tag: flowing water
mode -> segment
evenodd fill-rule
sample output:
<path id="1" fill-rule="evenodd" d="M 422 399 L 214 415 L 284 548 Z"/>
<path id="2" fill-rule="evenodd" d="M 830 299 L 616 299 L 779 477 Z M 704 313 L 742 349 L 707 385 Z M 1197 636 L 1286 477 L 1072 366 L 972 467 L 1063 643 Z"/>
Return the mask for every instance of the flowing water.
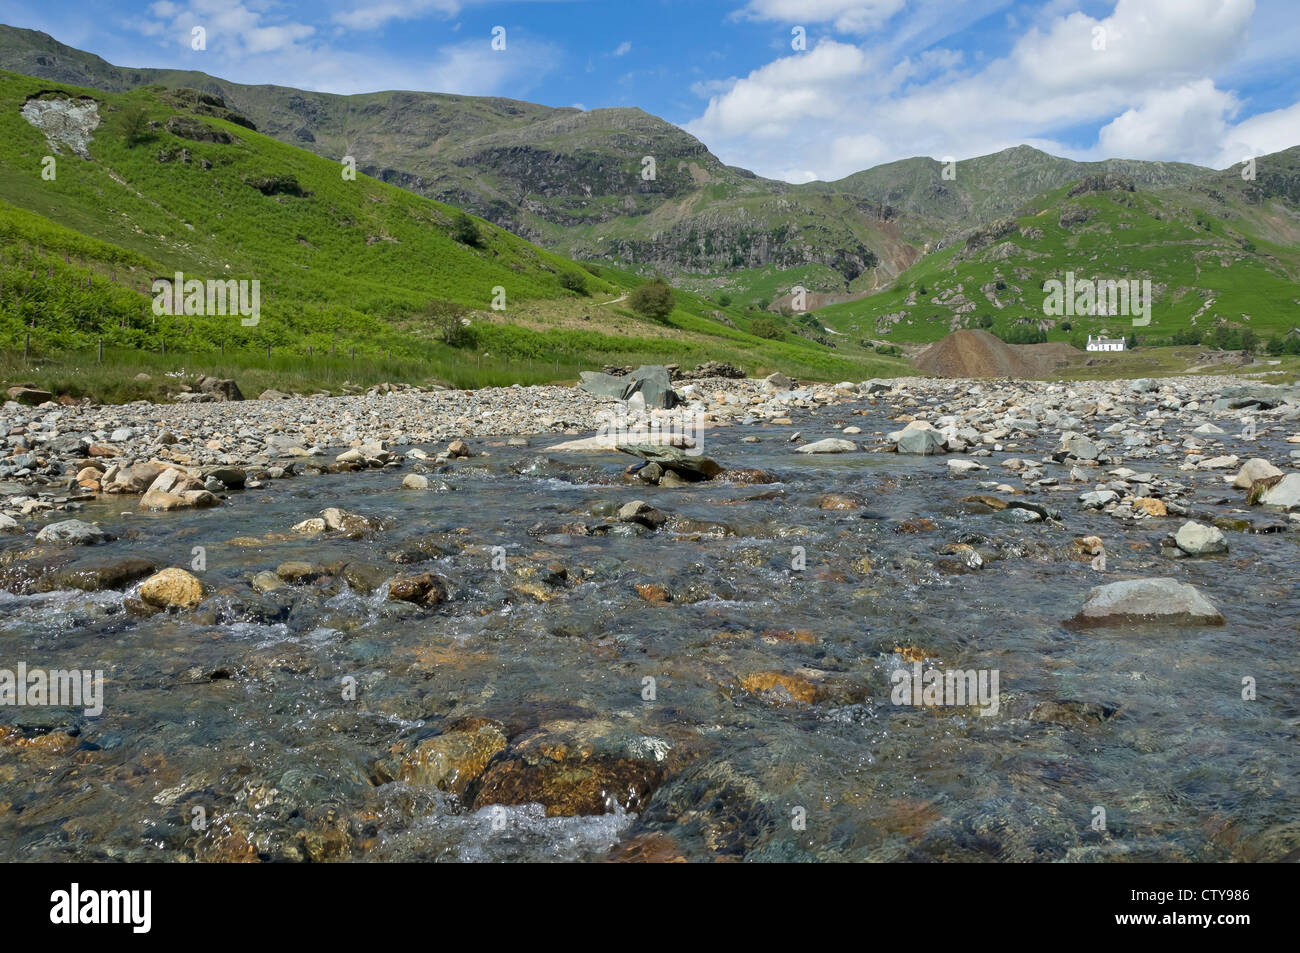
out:
<path id="1" fill-rule="evenodd" d="M 1030 498 L 1060 510 L 1061 527 L 962 502 L 982 479 L 1011 480 L 996 464 L 1007 456 L 1040 458 L 1055 448 L 1046 436 L 989 459 L 990 473 L 953 479 L 939 457 L 797 455 L 785 438 L 796 429 L 811 441 L 851 422 L 870 432 L 895 427 L 866 405 L 795 420 L 796 427 L 733 427 L 709 432 L 705 450 L 724 465 L 766 469 L 779 482 L 654 488 L 624 477 L 628 456 L 545 454 L 546 436 L 523 448 L 479 440 L 488 452 L 431 477 L 445 492 L 399 490 L 401 470 L 301 477 L 232 495 L 217 510 L 123 517 L 134 498 L 107 498 L 76 516 L 99 521 L 120 538 L 73 554 L 85 564 L 134 555 L 186 568 L 203 547 L 208 600 L 196 611 L 142 616 L 125 610 L 123 591 L 0 594 L 0 668 L 102 669 L 106 702 L 98 718 L 67 708 L 0 708 L 0 855 L 6 859 L 263 860 L 556 859 L 939 860 L 1280 859 L 1300 847 L 1298 534 L 1231 534 L 1227 556 L 1173 561 L 1159 555 L 1158 541 L 1182 520 L 1151 520 L 1126 531 L 1110 517 L 1077 509 L 1078 484 Z M 539 805 L 474 803 L 432 786 L 377 778 L 374 763 L 469 716 L 495 720 L 510 738 L 541 737 L 569 752 L 612 752 L 644 762 L 649 799 L 611 790 L 606 814 L 552 817 Z M 1226 626 L 1066 628 L 1091 586 L 1132 576 L 1170 576 L 1195 585 L 1225 614 Z M 894 705 L 892 672 L 924 668 L 997 671 L 999 707 Z M 392 522 L 371 538 L 298 537 L 287 528 L 331 505 Z M 389 601 L 382 579 L 397 572 L 437 572 L 452 597 L 436 609 Z M 249 577 L 295 559 L 334 570 L 312 583 L 255 594 Z M 642 498 L 672 518 L 656 533 L 604 522 L 611 506 Z M 1066 700 L 1100 703 L 1076 718 L 1030 718 L 1037 706 Z M 1077 554 L 1071 540 L 1095 533 L 1107 542 L 1105 573 Z M 856 497 L 857 509 L 820 509 L 827 492 Z M 745 680 L 764 671 L 792 676 L 785 689 Z M 968 571 L 969 550 L 939 551 L 954 542 L 974 547 L 984 568 Z M 664 586 L 672 601 L 647 601 L 636 586 Z M 1165 460 L 1131 464 L 1178 477 Z M 1257 698 L 1243 698 L 1243 678 L 1255 679 Z"/>

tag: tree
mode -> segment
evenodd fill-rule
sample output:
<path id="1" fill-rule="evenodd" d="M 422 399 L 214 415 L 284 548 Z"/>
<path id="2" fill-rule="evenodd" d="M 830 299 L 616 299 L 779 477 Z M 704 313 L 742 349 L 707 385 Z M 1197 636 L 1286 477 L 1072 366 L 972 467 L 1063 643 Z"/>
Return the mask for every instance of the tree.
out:
<path id="1" fill-rule="evenodd" d="M 477 335 L 473 327 L 466 318 L 462 307 L 453 302 L 441 300 L 434 300 L 429 305 L 427 311 L 431 325 L 440 332 L 444 343 L 451 347 L 461 348 L 475 346 Z"/>
<path id="2" fill-rule="evenodd" d="M 721 308 L 725 308 L 729 307 L 732 300 L 729 295 L 723 294 L 718 297 L 717 302 Z"/>
<path id="3" fill-rule="evenodd" d="M 757 337 L 773 340 L 779 340 L 783 338 L 784 332 L 779 322 L 769 317 L 760 317 L 751 321 L 750 332 Z"/>
<path id="4" fill-rule="evenodd" d="M 1131 350 L 1138 347 L 1138 339 L 1135 332 L 1130 332 L 1127 343 L 1127 348 Z"/>
<path id="5" fill-rule="evenodd" d="M 451 235 L 454 240 L 468 246 L 477 247 L 482 243 L 482 237 L 474 220 L 466 212 L 461 211 L 456 213 L 453 219 Z"/>
<path id="6" fill-rule="evenodd" d="M 131 104 L 124 109 L 121 120 L 123 138 L 127 146 L 131 148 L 144 141 L 149 137 L 149 121 L 147 109 L 141 104 Z"/>
<path id="7" fill-rule="evenodd" d="M 660 279 L 656 278 L 641 285 L 632 292 L 629 299 L 629 304 L 633 311 L 642 316 L 654 320 L 665 321 L 672 312 L 675 302 L 672 288 Z"/>

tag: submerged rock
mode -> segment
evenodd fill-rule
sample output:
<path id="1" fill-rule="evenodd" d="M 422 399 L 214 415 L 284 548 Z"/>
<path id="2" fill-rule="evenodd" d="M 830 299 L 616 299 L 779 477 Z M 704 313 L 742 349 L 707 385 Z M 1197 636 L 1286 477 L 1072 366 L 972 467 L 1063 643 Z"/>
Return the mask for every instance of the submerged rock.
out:
<path id="1" fill-rule="evenodd" d="M 158 608 L 191 609 L 199 605 L 203 598 L 203 588 L 199 580 L 189 572 L 178 568 L 167 568 L 145 580 L 140 586 L 139 597 L 145 604 Z"/>
<path id="2" fill-rule="evenodd" d="M 431 573 L 424 573 L 416 575 L 399 575 L 389 582 L 388 600 L 410 602 L 427 606 L 435 606 L 447 600 L 448 592 L 445 582 L 439 577 Z"/>
<path id="3" fill-rule="evenodd" d="M 529 750 L 492 762 L 476 786 L 472 804 L 475 810 L 491 804 L 511 805 L 541 803 L 550 817 L 606 814 L 618 807 L 630 813 L 641 812 L 652 793 L 664 780 L 664 767 L 656 761 L 602 753 L 590 754 L 566 750 L 563 746 L 543 751 Z"/>
<path id="4" fill-rule="evenodd" d="M 1065 699 L 1040 703 L 1033 708 L 1029 715 L 1029 721 L 1056 724 L 1069 727 L 1090 727 L 1109 720 L 1119 711 L 1119 705 Z"/>
<path id="5" fill-rule="evenodd" d="M 826 438 L 798 448 L 796 452 L 807 454 L 836 453 L 852 452 L 859 449 L 853 441 L 837 438 Z"/>
<path id="6" fill-rule="evenodd" d="M 1224 616 L 1194 587 L 1169 578 L 1147 578 L 1122 581 L 1097 587 L 1090 591 L 1082 609 L 1069 623 L 1076 627 L 1082 627 L 1150 623 L 1182 625 L 1190 624 L 1211 625 L 1224 624 Z"/>
<path id="7" fill-rule="evenodd" d="M 723 472 L 724 468 L 713 460 L 698 454 L 693 454 L 679 447 L 643 444 L 623 444 L 616 448 L 621 452 L 636 456 L 658 465 L 665 470 L 672 471 L 688 481 L 696 481 L 710 479 Z"/>
<path id="8" fill-rule="evenodd" d="M 415 784 L 432 785 L 463 798 L 470 785 L 480 778 L 493 758 L 507 747 L 507 739 L 501 725 L 482 719 L 469 719 L 466 723 L 444 733 L 421 741 L 393 761 L 381 764 L 376 771 L 381 781 L 394 780 Z"/>

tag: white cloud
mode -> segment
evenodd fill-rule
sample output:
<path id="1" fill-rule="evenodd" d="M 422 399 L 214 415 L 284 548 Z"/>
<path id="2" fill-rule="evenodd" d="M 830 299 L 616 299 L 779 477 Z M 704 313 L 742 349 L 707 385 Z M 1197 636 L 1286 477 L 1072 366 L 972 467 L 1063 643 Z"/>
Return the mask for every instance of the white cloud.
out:
<path id="1" fill-rule="evenodd" d="M 1223 138 L 1222 147 L 1211 164 L 1217 168 L 1224 168 L 1243 161 L 1246 157 L 1270 154 L 1300 144 L 1300 101 L 1290 106 L 1253 116 L 1241 122 L 1227 131 Z"/>
<path id="2" fill-rule="evenodd" d="M 785 170 L 777 177 L 789 183 L 802 184 L 817 180 L 818 176 L 815 172 L 808 170 Z"/>
<path id="3" fill-rule="evenodd" d="M 1215 86 L 1214 75 L 1234 68 L 1247 44 L 1256 0 L 1117 0 L 1109 15 L 1093 17 L 1077 11 L 1077 3 L 1056 0 L 1011 38 L 1002 57 L 984 61 L 976 50 L 936 45 L 944 34 L 936 5 L 924 0 L 889 23 L 889 41 L 850 43 L 825 38 L 808 51 L 780 57 L 740 78 L 697 82 L 693 88 L 708 101 L 701 114 L 684 126 L 728 162 L 777 178 L 809 173 L 831 180 L 875 164 L 914 155 L 973 157 L 1021 143 L 1086 160 L 1112 155 L 1223 164 L 1239 160 L 1248 139 L 1279 149 L 1300 141 L 1295 111 L 1287 109 L 1233 126 L 1242 104 L 1235 93 Z M 889 16 L 892 2 L 860 3 L 834 0 L 751 0 L 740 16 L 809 21 L 854 18 L 857 25 Z M 908 53 L 897 48 L 897 36 L 919 36 L 931 42 Z M 1080 146 L 1065 145 L 1090 125 L 1098 130 L 1096 142 Z M 1271 26 L 1297 34 L 1287 18 Z M 997 4 L 985 1 L 979 10 L 988 12 Z"/>
<path id="4" fill-rule="evenodd" d="M 155 19 L 138 21 L 137 28 L 142 34 L 162 37 L 175 46 L 190 48 L 193 27 L 203 27 L 207 51 L 236 59 L 270 53 L 286 53 L 301 47 L 302 42 L 316 35 L 315 27 L 292 20 L 267 21 L 264 13 L 240 2 L 227 2 L 223 0 L 192 0 L 184 5 L 162 0 L 148 8 Z"/>
<path id="5" fill-rule="evenodd" d="M 285 19 L 274 19 L 260 8 L 257 0 L 188 0 L 184 5 L 170 0 L 160 0 L 150 8 L 155 18 L 131 23 L 138 33 L 159 38 L 174 60 L 168 64 L 202 68 L 206 72 L 248 84 L 277 83 L 342 94 L 391 89 L 423 90 L 468 95 L 523 95 L 541 81 L 562 58 L 562 51 L 549 43 L 524 36 L 511 36 L 509 54 L 492 50 L 488 37 L 448 44 L 411 59 L 377 58 L 366 52 L 340 49 L 323 40 L 312 26 Z M 197 25 L 205 27 L 207 49 L 200 53 L 190 51 L 190 29 Z"/>
<path id="6" fill-rule="evenodd" d="M 1172 89 L 1155 91 L 1145 96 L 1140 104 L 1127 110 L 1099 130 L 1098 149 L 1101 154 L 1121 158 L 1166 159 L 1172 156 L 1185 157 L 1202 164 L 1209 164 L 1217 159 L 1227 128 L 1227 120 L 1236 114 L 1239 103 L 1233 94 L 1218 90 L 1211 79 L 1203 79 Z"/>
<path id="7" fill-rule="evenodd" d="M 632 45 L 630 41 L 624 41 L 613 51 L 612 55 L 619 58 L 632 50 Z"/>
<path id="8" fill-rule="evenodd" d="M 381 0 L 357 8 L 336 12 L 332 20 L 343 28 L 360 31 L 378 30 L 395 21 L 421 19 L 432 16 L 448 19 L 455 17 L 466 7 L 486 5 L 496 0 Z M 567 0 L 514 0 L 518 2 L 567 2 Z"/>
<path id="9" fill-rule="evenodd" d="M 378 30 L 394 20 L 418 19 L 430 15 L 436 15 L 448 18 L 453 17 L 460 12 L 461 4 L 458 0 L 385 0 L 385 1 L 334 13 L 333 20 L 341 26 L 356 30 Z"/>
<path id="10" fill-rule="evenodd" d="M 749 4 L 737 14 L 744 18 L 796 24 L 807 23 L 831 23 L 837 31 L 852 33 L 865 33 L 876 29 L 905 6 L 903 0 L 750 0 Z"/>

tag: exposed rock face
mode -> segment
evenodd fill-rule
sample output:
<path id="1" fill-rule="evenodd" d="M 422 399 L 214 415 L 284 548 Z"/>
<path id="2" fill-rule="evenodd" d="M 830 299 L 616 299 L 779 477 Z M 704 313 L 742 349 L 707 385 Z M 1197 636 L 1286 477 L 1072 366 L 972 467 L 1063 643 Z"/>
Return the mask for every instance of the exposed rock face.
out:
<path id="1" fill-rule="evenodd" d="M 63 97 L 40 98 L 50 94 L 41 93 L 26 101 L 21 110 L 22 116 L 31 124 L 44 132 L 52 150 L 58 151 L 57 143 L 66 144 L 76 154 L 85 160 L 90 158 L 88 147 L 100 122 L 97 101 L 89 98 L 74 99 Z"/>
<path id="2" fill-rule="evenodd" d="M 1018 223 L 1013 219 L 1001 219 L 975 229 L 965 238 L 965 246 L 968 251 L 980 249 L 1012 234 L 1018 232 L 1019 228 Z"/>
<path id="3" fill-rule="evenodd" d="M 1071 198 L 1081 195 L 1102 191 L 1124 191 L 1131 192 L 1135 191 L 1134 181 L 1129 177 L 1111 173 L 1085 176 L 1069 190 L 1066 197 Z"/>
<path id="4" fill-rule="evenodd" d="M 235 141 L 234 137 L 224 130 L 219 129 L 197 119 L 187 116 L 171 116 L 165 124 L 166 131 L 180 138 L 192 141 L 222 144 L 230 144 Z"/>

